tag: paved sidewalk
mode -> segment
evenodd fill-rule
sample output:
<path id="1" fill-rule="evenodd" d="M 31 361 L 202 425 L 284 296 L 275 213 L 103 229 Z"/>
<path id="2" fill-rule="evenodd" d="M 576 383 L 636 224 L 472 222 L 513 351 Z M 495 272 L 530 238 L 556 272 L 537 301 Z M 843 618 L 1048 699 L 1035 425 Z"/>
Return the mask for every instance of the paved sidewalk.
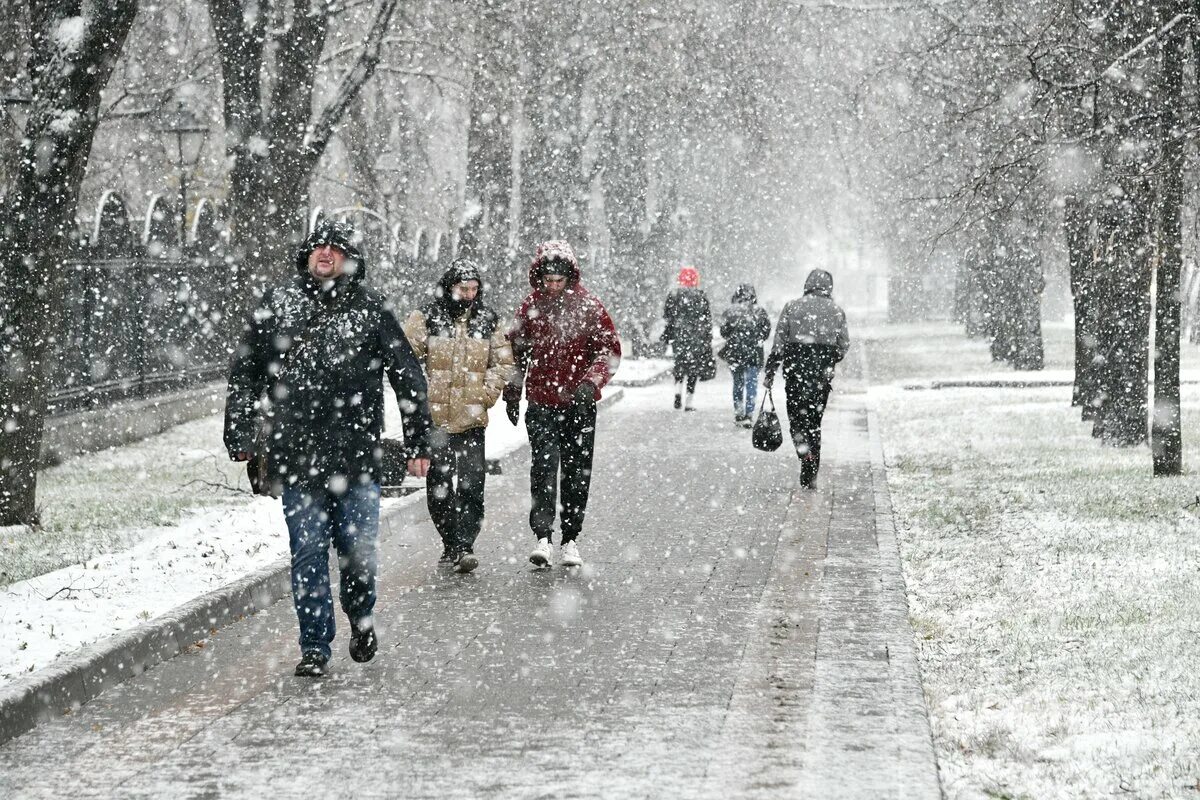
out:
<path id="1" fill-rule="evenodd" d="M 838 395 L 826 421 L 826 457 L 819 492 L 798 491 L 794 453 L 755 453 L 727 409 L 728 382 L 703 384 L 698 413 L 672 412 L 668 386 L 627 391 L 627 400 L 601 416 L 592 500 L 581 548 L 588 563 L 582 570 L 529 570 L 527 457 L 489 483 L 489 515 L 479 548 L 483 566 L 469 577 L 438 570 L 436 537 L 421 504 L 387 520 L 393 529 L 381 552 L 380 655 L 367 666 L 351 663 L 339 635 L 330 677 L 314 683 L 289 676 L 297 655 L 295 615 L 287 601 L 221 631 L 203 644 L 104 694 L 73 714 L 40 726 L 0 748 L 1 797 L 235 797 L 347 792 L 359 797 L 689 797 L 938 798 L 936 768 L 915 664 L 882 474 L 875 468 L 862 396 Z"/>

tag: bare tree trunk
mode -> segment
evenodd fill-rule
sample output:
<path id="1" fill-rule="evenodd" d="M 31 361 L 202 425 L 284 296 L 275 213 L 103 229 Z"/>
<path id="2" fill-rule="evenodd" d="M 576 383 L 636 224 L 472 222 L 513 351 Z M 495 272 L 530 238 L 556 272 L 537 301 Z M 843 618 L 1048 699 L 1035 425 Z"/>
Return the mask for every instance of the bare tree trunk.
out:
<path id="1" fill-rule="evenodd" d="M 47 360 L 53 348 L 63 280 L 61 264 L 75 245 L 75 216 L 82 181 L 98 121 L 101 93 L 114 68 L 138 8 L 138 0 L 113 0 L 103 13 L 86 20 L 79 42 L 71 50 L 60 43 L 61 24 L 78 15 L 78 4 L 67 0 L 30 0 L 30 69 L 33 103 L 21 145 L 21 156 L 10 196 L 0 214 L 0 325 L 2 331 L 0 388 L 0 525 L 36 523 L 36 481 L 47 395 Z"/>
<path id="2" fill-rule="evenodd" d="M 1174 31 L 1163 46 L 1159 130 L 1162 164 L 1159 192 L 1158 215 L 1159 240 L 1156 291 L 1154 374 L 1155 378 L 1151 436 L 1154 476 L 1182 474 L 1182 444 L 1180 398 L 1180 277 L 1182 262 L 1182 224 L 1183 174 L 1185 158 L 1182 128 L 1183 76 L 1187 42 L 1187 29 Z M 1167 3 L 1169 16 L 1186 11 L 1184 2 Z"/>
<path id="3" fill-rule="evenodd" d="M 1081 407 L 1083 419 L 1088 420 L 1093 416 L 1096 393 L 1093 376 L 1097 340 L 1095 298 L 1092 271 L 1092 252 L 1089 236 L 1090 225 L 1086 205 L 1079 196 L 1069 196 L 1065 198 L 1064 227 L 1068 259 L 1070 284 L 1074 308 L 1074 381 L 1072 405 Z"/>
<path id="4" fill-rule="evenodd" d="M 521 49 L 528 55 L 530 75 L 523 103 L 526 126 L 525 150 L 521 164 L 519 249 L 529 253 L 540 240 L 560 238 L 568 240 L 579 255 L 584 257 L 588 242 L 588 183 L 584 175 L 582 155 L 587 133 L 583 129 L 583 96 L 587 65 L 583 45 L 586 40 L 586 18 L 576 9 L 549 2 L 531 3 L 524 30 L 528 46 Z"/>
<path id="5" fill-rule="evenodd" d="M 239 275 L 228 312 L 230 341 L 244 317 L 252 296 L 266 284 L 291 270 L 290 255 L 305 231 L 310 179 L 337 125 L 378 64 L 382 41 L 400 0 L 380 0 L 360 52 L 334 92 L 330 104 L 314 116 L 313 101 L 315 76 L 330 22 L 328 5 L 313 5 L 305 0 L 293 0 L 290 24 L 277 29 L 252 0 L 208 0 L 221 65 L 228 154 L 232 161 L 230 201 L 234 245 L 239 261 Z M 273 83 L 269 106 L 265 109 L 261 86 L 267 68 L 278 77 Z M 268 50 L 274 55 L 274 63 L 266 63 Z M 272 36 L 272 48 L 265 47 Z"/>
<path id="6" fill-rule="evenodd" d="M 516 61 L 513 12 L 501 0 L 477 0 L 478 15 L 475 33 L 476 52 L 471 91 L 467 147 L 466 202 L 471 214 L 463 227 L 460 251 L 479 260 L 490 274 L 497 298 L 508 303 L 524 292 L 526 285 L 522 270 L 513 269 L 516 254 L 511 251 L 510 234 L 513 222 L 513 116 L 515 104 L 514 76 Z"/>

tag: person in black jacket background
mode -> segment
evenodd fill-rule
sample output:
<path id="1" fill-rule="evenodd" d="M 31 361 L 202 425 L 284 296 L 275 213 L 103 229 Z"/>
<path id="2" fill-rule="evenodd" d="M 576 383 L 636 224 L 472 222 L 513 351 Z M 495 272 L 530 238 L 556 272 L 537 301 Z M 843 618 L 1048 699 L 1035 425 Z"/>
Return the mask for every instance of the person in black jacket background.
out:
<path id="1" fill-rule="evenodd" d="M 700 274 L 694 267 L 686 266 L 680 269 L 678 280 L 679 287 L 668 295 L 664 308 L 665 328 L 661 338 L 672 346 L 674 357 L 674 370 L 675 387 L 674 408 L 692 412 L 692 404 L 697 381 L 711 379 L 715 371 L 712 349 L 712 321 L 709 301 L 706 294 L 699 288 Z M 686 401 L 681 397 L 686 383 Z"/>
<path id="2" fill-rule="evenodd" d="M 756 402 L 759 371 L 764 362 L 764 342 L 770 337 L 771 325 L 767 311 L 757 304 L 755 288 L 749 284 L 740 284 L 734 292 L 731 305 L 723 314 L 719 332 L 725 342 L 720 354 L 729 365 L 733 381 L 733 400 L 736 423 L 750 428 Z"/>
<path id="3" fill-rule="evenodd" d="M 373 620 L 382 449 L 380 444 L 384 407 L 383 376 L 386 372 L 402 411 L 409 472 L 422 477 L 428 470 L 430 422 L 425 378 L 400 325 L 382 295 L 363 285 L 367 264 L 354 229 L 343 222 L 323 222 L 305 239 L 297 255 L 295 279 L 267 291 L 250 317 L 232 361 L 226 409 L 224 439 L 231 458 L 243 462 L 265 453 L 270 486 L 282 496 L 292 558 L 292 589 L 300 630 L 301 659 L 295 674 L 314 678 L 324 674 L 335 632 L 327 553 L 331 542 L 338 552 L 341 578 L 340 600 L 351 626 L 350 655 L 357 661 L 370 661 L 378 645 Z"/>
<path id="4" fill-rule="evenodd" d="M 801 464 L 801 486 L 814 489 L 821 453 L 821 424 L 832 386 L 835 365 L 843 360 L 851 345 L 844 311 L 832 300 L 833 276 L 825 270 L 814 269 L 807 276 L 802 297 L 788 302 L 784 307 L 777 323 L 773 347 L 766 364 L 764 384 L 768 389 L 772 386 L 776 370 L 781 367 L 784 376 L 790 432 Z"/>

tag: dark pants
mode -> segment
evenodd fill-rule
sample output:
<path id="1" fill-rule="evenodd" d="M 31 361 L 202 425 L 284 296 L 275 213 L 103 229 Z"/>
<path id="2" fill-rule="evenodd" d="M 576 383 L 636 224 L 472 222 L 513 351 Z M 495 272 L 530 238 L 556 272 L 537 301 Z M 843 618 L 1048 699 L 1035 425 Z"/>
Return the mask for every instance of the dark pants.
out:
<path id="1" fill-rule="evenodd" d="M 485 428 L 476 428 L 461 433 L 449 434 L 445 445 L 432 450 L 430 469 L 426 479 L 428 511 L 441 537 L 444 549 L 452 555 L 471 552 L 481 529 L 484 513 L 485 467 Z"/>
<path id="2" fill-rule="evenodd" d="M 673 374 L 676 382 L 682 382 L 686 380 L 686 391 L 690 394 L 694 394 L 698 380 L 698 376 L 695 374 L 688 375 L 681 372 L 678 367 L 676 367 Z"/>
<path id="3" fill-rule="evenodd" d="M 821 442 L 821 427 L 823 416 L 831 389 L 831 382 L 823 371 L 796 370 L 790 374 L 785 374 L 785 389 L 790 433 L 798 456 L 802 463 L 801 479 L 803 484 L 809 485 L 816 476 L 820 464 Z"/>
<path id="4" fill-rule="evenodd" d="M 318 651 L 328 660 L 335 631 L 327 552 L 331 543 L 335 546 L 339 559 L 341 607 L 354 625 L 372 615 L 376 599 L 377 540 L 381 489 L 376 483 L 352 487 L 340 496 L 324 489 L 289 487 L 283 490 L 283 508 L 288 529 L 292 559 L 291 582 L 300 631 L 299 643 L 302 652 Z"/>
<path id="5" fill-rule="evenodd" d="M 561 490 L 561 515 L 560 522 L 561 540 L 564 544 L 577 538 L 582 529 L 589 492 L 593 458 L 596 412 L 594 407 L 581 411 L 573 407 L 558 408 L 530 404 L 526 413 L 526 423 L 531 451 L 531 509 L 529 518 L 532 531 L 540 539 L 551 538 L 556 511 L 556 498 Z"/>

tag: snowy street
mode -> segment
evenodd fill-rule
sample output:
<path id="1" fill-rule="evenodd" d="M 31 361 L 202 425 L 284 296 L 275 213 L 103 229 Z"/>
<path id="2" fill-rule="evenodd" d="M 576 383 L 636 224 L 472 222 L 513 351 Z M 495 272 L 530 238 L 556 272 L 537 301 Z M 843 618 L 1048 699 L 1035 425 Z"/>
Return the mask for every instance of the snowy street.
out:
<path id="1" fill-rule="evenodd" d="M 488 518 L 478 548 L 483 566 L 462 577 L 436 567 L 437 540 L 422 503 L 409 505 L 388 517 L 382 552 L 379 658 L 364 666 L 349 660 L 340 634 L 329 679 L 310 683 L 290 676 L 295 653 L 295 613 L 287 601 L 221 631 L 199 646 L 0 748 L 0 793 L 7 797 L 197 797 L 301 792 L 318 783 L 362 796 L 453 797 L 502 796 L 778 796 L 788 786 L 815 797 L 938 797 L 937 778 L 890 534 L 875 539 L 877 485 L 863 399 L 847 379 L 826 421 L 826 465 L 819 493 L 800 492 L 793 452 L 758 453 L 727 412 L 728 378 L 701 386 L 694 415 L 669 410 L 669 384 L 635 390 L 601 417 L 592 497 L 582 547 L 588 563 L 580 570 L 530 570 L 526 454 L 489 483 Z"/>

